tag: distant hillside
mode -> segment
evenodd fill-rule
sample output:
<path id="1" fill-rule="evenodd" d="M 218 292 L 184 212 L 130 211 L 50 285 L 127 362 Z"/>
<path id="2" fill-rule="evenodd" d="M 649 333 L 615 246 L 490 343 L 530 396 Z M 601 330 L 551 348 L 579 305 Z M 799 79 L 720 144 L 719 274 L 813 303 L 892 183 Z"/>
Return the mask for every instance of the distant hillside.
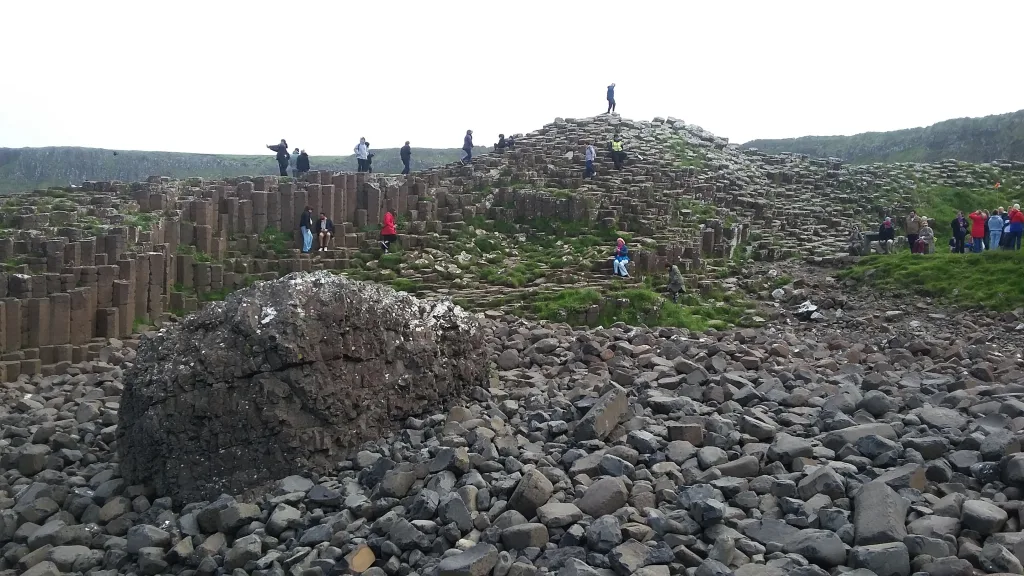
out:
<path id="1" fill-rule="evenodd" d="M 861 164 L 880 162 L 933 162 L 951 158 L 971 162 L 986 162 L 998 159 L 1024 161 L 1024 109 L 1013 113 L 974 118 L 963 118 L 944 121 L 925 128 L 916 128 L 887 132 L 871 132 L 848 136 L 810 136 L 788 139 L 769 139 L 755 140 L 742 144 L 744 148 L 755 148 L 768 153 L 790 152 L 807 154 L 813 157 L 838 157 L 850 163 Z"/>
<path id="2" fill-rule="evenodd" d="M 0 193 L 20 192 L 51 186 L 65 186 L 89 180 L 108 181 L 144 181 L 147 177 L 155 175 L 182 178 L 191 176 L 220 177 L 278 174 L 278 168 L 272 152 L 258 156 L 223 155 L 140 151 L 118 151 L 116 156 L 112 150 L 74 147 L 48 147 L 44 148 L 0 148 Z M 463 151 L 456 149 L 429 149 L 413 148 L 412 170 L 427 168 L 456 161 L 461 157 Z M 355 157 L 351 156 L 311 156 L 311 169 L 341 170 L 354 171 L 356 167 Z M 398 149 L 377 149 L 374 161 L 374 172 L 399 173 L 402 169 Z"/>

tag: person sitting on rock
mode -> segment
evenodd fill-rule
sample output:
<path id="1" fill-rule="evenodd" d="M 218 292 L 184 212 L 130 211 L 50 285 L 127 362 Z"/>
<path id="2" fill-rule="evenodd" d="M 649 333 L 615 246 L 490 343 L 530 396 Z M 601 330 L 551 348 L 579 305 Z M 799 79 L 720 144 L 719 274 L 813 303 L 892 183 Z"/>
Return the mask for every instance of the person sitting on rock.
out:
<path id="1" fill-rule="evenodd" d="M 673 303 L 677 303 L 679 294 L 684 291 L 682 276 L 677 266 L 672 264 L 666 264 L 666 269 L 669 269 L 669 280 L 666 288 L 672 299 Z"/>
<path id="2" fill-rule="evenodd" d="M 335 231 L 333 221 L 327 217 L 325 213 L 321 211 L 320 217 L 316 224 L 318 241 L 318 251 L 323 252 L 327 251 L 330 242 L 334 235 Z"/>
<path id="3" fill-rule="evenodd" d="M 615 169 L 620 170 L 622 169 L 626 155 L 624 151 L 624 148 L 622 140 L 619 134 L 615 134 L 610 144 L 610 149 L 615 168 Z"/>
<path id="4" fill-rule="evenodd" d="M 613 273 L 618 276 L 628 278 L 629 274 L 627 268 L 629 262 L 628 249 L 623 238 L 617 238 L 617 245 L 613 262 Z"/>
<path id="5" fill-rule="evenodd" d="M 394 216 L 391 211 L 387 211 L 384 216 L 380 236 L 380 243 L 385 253 L 390 252 L 390 244 L 397 240 L 397 234 Z"/>
<path id="6" fill-rule="evenodd" d="M 312 231 L 313 226 L 312 217 L 312 207 L 306 206 L 300 219 L 300 229 L 303 240 L 302 252 L 307 253 L 311 252 L 313 236 Z"/>
<path id="7" fill-rule="evenodd" d="M 515 137 L 514 135 L 510 135 L 507 139 L 506 141 L 506 145 L 507 149 L 511 150 L 515 148 Z"/>
<path id="8" fill-rule="evenodd" d="M 934 231 L 926 217 L 922 216 L 921 218 L 922 224 L 916 244 L 916 253 L 921 254 L 930 254 L 934 252 L 934 244 L 935 240 Z"/>
<path id="9" fill-rule="evenodd" d="M 310 169 L 309 157 L 305 150 L 301 150 L 301 151 L 296 162 L 296 176 L 299 178 L 303 177 Z"/>
<path id="10" fill-rule="evenodd" d="M 879 246 L 882 253 L 887 254 L 891 253 L 895 238 L 895 230 L 890 217 L 887 216 L 879 228 Z"/>
<path id="11" fill-rule="evenodd" d="M 279 168 L 280 176 L 288 176 L 288 167 L 290 155 L 289 155 L 287 143 L 285 139 L 281 139 L 280 143 L 276 145 L 267 145 L 267 148 L 276 152 L 276 158 Z"/>
<path id="12" fill-rule="evenodd" d="M 847 250 L 850 255 L 855 256 L 859 256 L 863 255 L 864 241 L 863 235 L 858 225 L 854 224 L 852 228 L 851 233 L 848 239 L 848 245 Z"/>
<path id="13" fill-rule="evenodd" d="M 497 150 L 502 150 L 506 148 L 507 144 L 506 138 L 505 138 L 504 134 L 499 134 L 499 138 L 497 142 L 494 147 Z"/>

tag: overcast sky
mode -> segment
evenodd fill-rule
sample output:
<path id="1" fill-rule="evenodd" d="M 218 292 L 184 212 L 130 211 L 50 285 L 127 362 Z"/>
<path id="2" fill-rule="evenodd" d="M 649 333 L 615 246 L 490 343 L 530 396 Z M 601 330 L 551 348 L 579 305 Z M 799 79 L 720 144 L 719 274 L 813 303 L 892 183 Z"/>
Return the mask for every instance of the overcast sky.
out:
<path id="1" fill-rule="evenodd" d="M 688 1 L 446 0 L 280 1 L 174 0 L 88 1 L 9 0 L 3 3 L 0 48 L 4 62 L 0 91 L 0 147 L 61 145 L 216 153 L 259 154 L 282 137 L 313 154 L 349 154 L 361 135 L 378 148 L 398 146 L 409 139 L 414 147 L 460 147 L 466 129 L 474 129 L 478 146 L 492 143 L 499 132 L 529 132 L 558 117 L 583 117 L 605 112 L 605 86 L 617 83 L 618 112 L 631 119 L 676 116 L 738 143 L 753 139 L 889 130 L 926 125 L 949 118 L 1004 113 L 1024 108 L 1016 31 L 1024 17 L 1024 1 L 792 1 L 774 0 Z"/>

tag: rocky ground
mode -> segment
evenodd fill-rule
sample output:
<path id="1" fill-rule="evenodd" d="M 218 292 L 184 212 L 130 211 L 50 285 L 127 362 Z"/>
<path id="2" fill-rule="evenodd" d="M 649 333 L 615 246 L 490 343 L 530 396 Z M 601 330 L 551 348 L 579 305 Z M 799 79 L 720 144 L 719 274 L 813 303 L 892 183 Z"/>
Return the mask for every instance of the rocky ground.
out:
<path id="1" fill-rule="evenodd" d="M 821 270 L 794 262 L 753 267 L 739 283 L 762 276 L 790 276 L 792 283 L 764 294 L 765 328 L 700 333 L 619 325 L 588 330 L 525 321 L 496 312 L 479 315 L 491 369 L 490 380 L 448 411 L 406 419 L 392 435 L 364 445 L 325 474 L 299 474 L 279 479 L 261 496 L 224 495 L 212 501 L 186 502 L 158 496 L 150 486 L 128 484 L 118 475 L 116 423 L 125 372 L 136 360 L 137 341 L 110 341 L 98 360 L 76 364 L 67 373 L 6 384 L 0 443 L 0 570 L 5 574 L 308 574 L 362 573 L 372 576 L 525 576 L 550 571 L 565 576 L 784 575 L 846 574 L 909 575 L 1024 574 L 1021 506 L 1024 472 L 1019 431 L 1024 425 L 1024 365 L 1019 314 L 970 314 L 939 308 L 928 301 L 903 302 L 867 291 L 851 291 Z"/>

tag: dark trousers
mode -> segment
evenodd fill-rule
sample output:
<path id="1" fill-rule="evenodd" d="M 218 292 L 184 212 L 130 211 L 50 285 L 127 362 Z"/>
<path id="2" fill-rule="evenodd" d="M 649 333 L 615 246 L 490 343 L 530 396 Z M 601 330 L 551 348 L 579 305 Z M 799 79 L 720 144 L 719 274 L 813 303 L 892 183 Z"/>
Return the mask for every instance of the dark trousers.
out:
<path id="1" fill-rule="evenodd" d="M 955 247 L 954 252 L 959 253 L 965 253 L 965 236 L 955 236 Z"/>
<path id="2" fill-rule="evenodd" d="M 366 160 L 357 158 L 357 172 L 364 172 L 366 169 Z"/>
<path id="3" fill-rule="evenodd" d="M 402 172 L 400 173 L 405 174 L 409 174 L 410 172 L 410 160 L 406 159 L 403 159 L 403 163 L 404 167 Z"/>
<path id="4" fill-rule="evenodd" d="M 614 99 L 608 99 L 608 108 L 607 113 L 615 112 L 615 108 L 616 104 Z"/>
<path id="5" fill-rule="evenodd" d="M 471 162 L 472 158 L 472 149 L 464 149 L 465 155 L 463 159 L 463 163 L 467 163 Z"/>
<path id="6" fill-rule="evenodd" d="M 584 178 L 592 178 L 594 174 L 593 160 L 586 160 L 585 163 L 586 164 Z"/>
<path id="7" fill-rule="evenodd" d="M 615 169 L 622 169 L 625 158 L 625 152 L 619 151 L 612 151 L 612 157 L 615 164 Z"/>
<path id="8" fill-rule="evenodd" d="M 919 234 L 907 234 L 907 239 L 912 253 L 915 253 L 915 248 L 916 242 L 919 237 Z"/>
<path id="9" fill-rule="evenodd" d="M 279 160 L 278 162 L 279 166 L 280 176 L 288 176 L 288 160 Z"/>
<path id="10" fill-rule="evenodd" d="M 1020 250 L 1022 243 L 1022 236 L 1024 236 L 1024 232 L 1018 231 L 1010 231 L 1009 236 L 1008 249 L 1013 250 Z"/>

